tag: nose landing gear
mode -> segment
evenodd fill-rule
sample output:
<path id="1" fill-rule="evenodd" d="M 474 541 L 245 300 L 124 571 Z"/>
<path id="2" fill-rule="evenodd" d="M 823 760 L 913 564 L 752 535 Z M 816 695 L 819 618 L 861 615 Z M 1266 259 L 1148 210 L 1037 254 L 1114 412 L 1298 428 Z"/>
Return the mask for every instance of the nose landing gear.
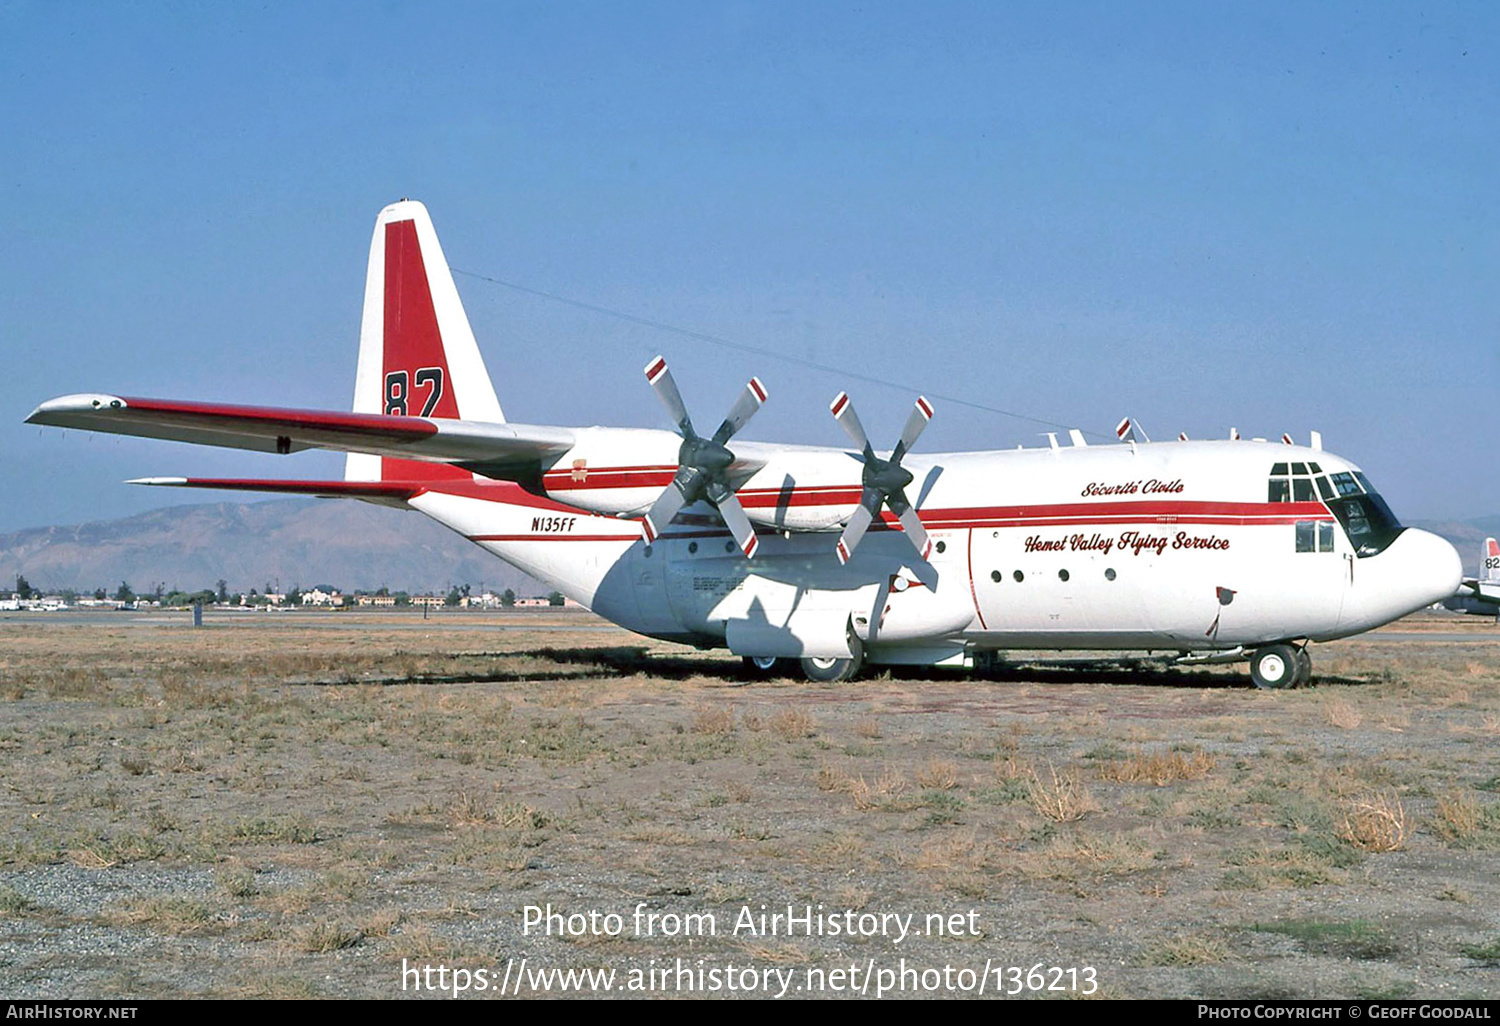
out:
<path id="1" fill-rule="evenodd" d="M 1274 644 L 1259 648 L 1252 653 L 1250 661 L 1250 674 L 1255 686 L 1262 689 L 1285 689 L 1307 684 L 1311 678 L 1311 659 L 1305 649 L 1286 644 Z"/>

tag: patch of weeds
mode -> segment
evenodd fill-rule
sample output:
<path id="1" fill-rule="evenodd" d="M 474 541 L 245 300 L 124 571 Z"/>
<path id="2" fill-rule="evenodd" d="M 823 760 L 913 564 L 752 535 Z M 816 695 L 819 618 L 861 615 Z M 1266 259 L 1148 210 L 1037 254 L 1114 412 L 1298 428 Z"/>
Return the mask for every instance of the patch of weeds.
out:
<path id="1" fill-rule="evenodd" d="M 1113 742 L 1102 742 L 1083 754 L 1083 759 L 1096 760 L 1119 760 L 1125 758 L 1127 754 L 1126 750 Z"/>
<path id="2" fill-rule="evenodd" d="M 255 870 L 241 864 L 227 864 L 216 868 L 215 877 L 217 886 L 229 896 L 237 898 L 248 898 L 258 893 Z"/>
<path id="3" fill-rule="evenodd" d="M 921 804 L 928 810 L 923 822 L 924 826 L 930 827 L 958 823 L 964 807 L 963 801 L 957 796 L 942 790 L 927 790 L 921 797 Z"/>
<path id="4" fill-rule="evenodd" d="M 1208 830 L 1230 829 L 1239 826 L 1241 822 L 1239 817 L 1230 812 L 1219 809 L 1196 809 L 1187 817 L 1190 824 Z"/>
<path id="5" fill-rule="evenodd" d="M 796 708 L 783 708 L 773 712 L 767 721 L 771 731 L 784 740 L 795 740 L 810 737 L 815 733 L 815 723 L 811 714 L 804 709 Z"/>
<path id="6" fill-rule="evenodd" d="M 1336 868 L 1350 868 L 1363 862 L 1363 857 L 1359 851 L 1337 838 L 1321 833 L 1307 833 L 1294 836 L 1293 841 L 1307 854 L 1318 861 Z"/>
<path id="7" fill-rule="evenodd" d="M 1257 932 L 1279 934 L 1293 938 L 1309 953 L 1323 954 L 1369 960 L 1386 958 L 1399 951 L 1399 946 L 1384 930 L 1365 920 L 1338 922 L 1315 920 L 1287 920 L 1276 922 L 1252 924 L 1249 928 Z"/>
<path id="8" fill-rule="evenodd" d="M 1388 852 L 1398 850 L 1403 847 L 1408 836 L 1405 808 L 1398 797 L 1389 792 L 1377 792 L 1368 796 L 1351 801 L 1346 808 L 1338 836 L 1361 850 L 1371 852 Z"/>
<path id="9" fill-rule="evenodd" d="M 0 915 L 14 916 L 23 914 L 35 907 L 34 903 L 19 892 L 8 886 L 0 885 Z"/>
<path id="10" fill-rule="evenodd" d="M 230 831 L 231 838 L 237 841 L 303 844 L 313 844 L 323 839 L 313 824 L 306 817 L 298 816 L 270 817 L 240 820 Z"/>
<path id="11" fill-rule="evenodd" d="M 1056 822 L 1073 822 L 1081 819 L 1090 813 L 1100 808 L 1076 773 L 1066 772 L 1059 774 L 1055 768 L 1049 766 L 1049 774 L 1046 779 L 1034 770 L 1029 785 L 1029 797 L 1034 808 L 1044 816 Z"/>
<path id="12" fill-rule="evenodd" d="M 213 912 L 207 905 L 190 899 L 162 897 L 125 905 L 109 911 L 104 917 L 115 926 L 149 926 L 174 935 L 190 934 L 207 928 L 214 923 L 215 917 Z"/>
<path id="13" fill-rule="evenodd" d="M 1484 943 L 1460 945 L 1459 951 L 1466 957 L 1492 966 L 1500 964 L 1500 937 Z"/>
<path id="14" fill-rule="evenodd" d="M 694 732 L 703 734 L 722 735 L 732 733 L 735 727 L 735 714 L 733 708 L 715 707 L 701 707 L 695 712 L 691 727 Z"/>
<path id="15" fill-rule="evenodd" d="M 998 805 L 1007 805 L 1029 801 L 1030 792 L 1025 782 L 1019 779 L 1008 780 L 997 786 L 976 789 L 970 793 L 974 800 L 987 804 Z"/>
<path id="16" fill-rule="evenodd" d="M 298 950 L 310 953 L 323 953 L 346 949 L 354 946 L 364 939 L 364 933 L 359 929 L 329 920 L 324 920 L 293 931 L 293 940 Z"/>
<path id="17" fill-rule="evenodd" d="M 1148 959 L 1150 964 L 1160 966 L 1193 966 L 1222 964 L 1230 960 L 1230 954 L 1226 945 L 1217 938 L 1190 935 L 1165 941 L 1157 945 L 1150 953 Z"/>
<path id="18" fill-rule="evenodd" d="M 950 760 L 931 758 L 915 772 L 914 777 L 919 786 L 930 789 L 945 790 L 955 787 L 957 783 L 957 764 Z"/>
<path id="19" fill-rule="evenodd" d="M 1099 769 L 1101 778 L 1121 783 L 1150 783 L 1159 787 L 1181 780 L 1192 780 L 1204 778 L 1215 768 L 1217 760 L 1209 753 L 1197 749 L 1189 753 L 1180 751 L 1139 750 L 1123 758 L 1103 763 Z"/>

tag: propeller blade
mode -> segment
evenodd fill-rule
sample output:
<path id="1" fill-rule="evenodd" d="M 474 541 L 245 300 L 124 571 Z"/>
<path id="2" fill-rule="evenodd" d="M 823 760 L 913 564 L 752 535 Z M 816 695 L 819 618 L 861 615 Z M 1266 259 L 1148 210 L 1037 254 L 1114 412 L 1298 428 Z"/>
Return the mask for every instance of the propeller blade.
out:
<path id="1" fill-rule="evenodd" d="M 910 451 L 934 414 L 933 406 L 923 397 L 919 396 L 901 434 L 900 438 L 892 456 L 892 462 L 899 463 L 906 452 Z"/>
<path id="2" fill-rule="evenodd" d="M 699 472 L 691 468 L 682 467 L 649 510 L 642 522 L 643 535 L 648 544 L 652 543 L 672 521 L 676 514 L 689 500 L 688 495 L 695 490 L 699 480 Z"/>
<path id="3" fill-rule="evenodd" d="M 721 446 L 741 429 L 766 401 L 768 392 L 757 377 L 752 377 L 725 419 L 713 436 L 713 441 Z"/>
<path id="4" fill-rule="evenodd" d="M 738 546 L 747 558 L 752 558 L 759 545 L 754 529 L 734 492 L 729 492 L 715 503 L 723 520 L 731 532 Z"/>
<path id="5" fill-rule="evenodd" d="M 854 410 L 853 405 L 846 392 L 841 391 L 830 404 L 830 410 L 856 447 L 863 452 L 873 451 L 865 431 Z"/>
<path id="6" fill-rule="evenodd" d="M 906 507 L 897 516 L 906 534 L 922 560 L 927 560 L 932 548 L 932 544 L 923 526 L 915 508 L 905 502 L 903 496 L 902 503 Z"/>
<path id="7" fill-rule="evenodd" d="M 847 564 L 852 555 L 873 519 L 873 513 L 867 505 L 861 503 L 852 514 L 836 545 L 836 551 L 841 564 Z M 878 494 L 875 497 L 877 504 L 880 500 Z"/>
<path id="8" fill-rule="evenodd" d="M 659 355 L 645 367 L 645 376 L 684 437 L 694 437 L 693 427 L 688 413 L 664 357 Z"/>

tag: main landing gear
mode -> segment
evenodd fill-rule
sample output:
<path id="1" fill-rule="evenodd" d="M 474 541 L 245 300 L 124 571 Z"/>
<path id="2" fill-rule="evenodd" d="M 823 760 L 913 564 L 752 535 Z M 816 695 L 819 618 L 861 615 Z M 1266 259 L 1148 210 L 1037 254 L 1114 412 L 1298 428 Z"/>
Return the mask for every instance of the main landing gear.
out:
<path id="1" fill-rule="evenodd" d="M 851 680 L 858 674 L 863 664 L 862 653 L 857 649 L 853 658 L 823 657 L 810 657 L 798 659 L 767 657 L 742 657 L 746 670 L 753 676 L 767 678 L 790 675 L 798 666 L 809 681 L 820 683 L 839 683 Z"/>
<path id="2" fill-rule="evenodd" d="M 1311 680 L 1311 659 L 1305 649 L 1286 644 L 1276 644 L 1261 647 L 1253 652 L 1250 659 L 1250 673 L 1255 686 L 1262 689 L 1284 689 L 1304 685 Z"/>

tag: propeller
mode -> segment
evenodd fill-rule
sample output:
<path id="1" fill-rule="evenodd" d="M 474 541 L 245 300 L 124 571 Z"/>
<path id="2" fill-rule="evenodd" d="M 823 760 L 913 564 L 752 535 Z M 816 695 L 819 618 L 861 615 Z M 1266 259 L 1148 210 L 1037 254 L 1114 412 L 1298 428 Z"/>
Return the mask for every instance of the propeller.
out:
<path id="1" fill-rule="evenodd" d="M 890 458 L 882 459 L 876 455 L 846 392 L 840 392 L 829 406 L 833 415 L 862 454 L 864 464 L 860 502 L 853 512 L 837 544 L 836 550 L 841 563 L 847 563 L 882 505 L 886 505 L 897 518 L 921 559 L 926 560 L 931 550 L 931 543 L 915 509 L 906 497 L 904 490 L 913 480 L 913 475 L 901 466 L 901 460 L 911 449 L 933 415 L 933 406 L 923 397 L 919 396 Z"/>
<path id="2" fill-rule="evenodd" d="M 671 483 L 648 511 L 643 522 L 643 533 L 648 544 L 654 541 L 682 507 L 703 499 L 715 507 L 747 558 L 753 556 L 759 544 L 754 529 L 728 480 L 728 472 L 736 457 L 724 444 L 743 427 L 766 400 L 768 393 L 758 378 L 753 377 L 711 439 L 697 435 L 664 357 L 658 356 L 645 367 L 646 378 L 673 419 L 683 440 L 679 449 L 678 468 Z"/>

